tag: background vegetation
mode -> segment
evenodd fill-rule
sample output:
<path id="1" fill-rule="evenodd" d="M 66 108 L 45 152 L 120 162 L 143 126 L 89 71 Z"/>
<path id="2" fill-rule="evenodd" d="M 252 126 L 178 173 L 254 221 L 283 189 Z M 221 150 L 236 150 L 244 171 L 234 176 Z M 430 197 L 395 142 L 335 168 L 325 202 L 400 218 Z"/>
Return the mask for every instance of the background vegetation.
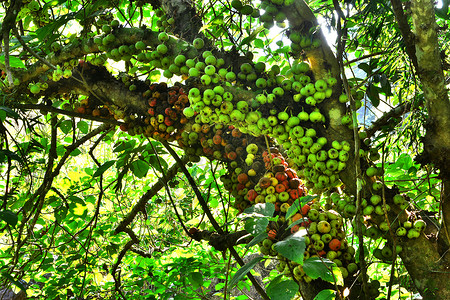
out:
<path id="1" fill-rule="evenodd" d="M 280 0 L 260 1 L 143 1 L 34 0 L 30 1 L 2 1 L 0 123 L 0 282 L 2 297 L 26 297 L 44 299 L 326 299 L 449 299 L 450 191 L 450 104 L 448 96 L 448 4 L 429 1 L 324 1 Z"/>

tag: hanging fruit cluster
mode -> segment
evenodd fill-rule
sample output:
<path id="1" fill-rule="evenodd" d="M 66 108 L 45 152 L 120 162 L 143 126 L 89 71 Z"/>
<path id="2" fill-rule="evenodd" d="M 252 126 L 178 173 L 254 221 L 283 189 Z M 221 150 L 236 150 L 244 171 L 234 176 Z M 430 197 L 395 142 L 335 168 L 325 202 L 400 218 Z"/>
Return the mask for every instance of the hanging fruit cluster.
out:
<path id="1" fill-rule="evenodd" d="M 303 169 L 302 175 L 307 178 L 311 186 L 321 189 L 338 185 L 339 181 L 338 173 L 344 169 L 349 156 L 350 145 L 347 141 L 340 142 L 336 141 L 330 142 L 317 134 L 325 127 L 325 118 L 316 105 L 331 97 L 333 85 L 337 82 L 333 77 L 326 81 L 321 79 L 314 81 L 308 64 L 304 62 L 294 62 L 291 71 L 292 78 L 277 75 L 280 69 L 276 66 L 266 73 L 264 63 L 258 63 L 253 66 L 247 62 L 240 66 L 240 71 L 237 76 L 233 71 L 226 71 L 221 75 L 216 72 L 215 64 L 216 59 L 208 50 L 202 54 L 205 61 L 200 69 L 195 69 L 195 77 L 199 77 L 202 84 L 200 88 L 194 87 L 189 90 L 189 106 L 183 112 L 188 119 L 194 118 L 195 123 L 204 124 L 216 123 L 226 125 L 231 124 L 242 132 L 258 137 L 264 135 L 268 135 L 276 140 L 285 150 L 298 169 Z M 237 87 L 245 85 L 262 92 L 253 97 L 245 100 L 236 101 L 233 94 L 214 80 L 224 78 Z"/>
<path id="2" fill-rule="evenodd" d="M 149 116 L 145 118 L 144 122 L 146 125 L 144 133 L 145 136 L 150 136 L 157 139 L 171 140 L 175 138 L 179 138 L 184 125 L 187 123 L 187 119 L 183 116 L 182 112 L 188 102 L 188 98 L 183 89 L 180 85 L 176 85 L 168 87 L 166 83 L 153 83 L 143 96 L 148 98 L 147 102 L 149 106 L 148 113 Z"/>
<path id="3" fill-rule="evenodd" d="M 313 279 L 307 275 L 300 264 L 293 262 L 278 254 L 274 246 L 276 242 L 283 240 L 291 234 L 304 229 L 307 233 L 305 238 L 306 248 L 304 255 L 305 260 L 314 256 L 326 258 L 334 262 L 339 267 L 344 278 L 356 273 L 358 268 L 354 260 L 355 249 L 348 245 L 344 229 L 342 216 L 334 210 L 325 211 L 317 202 L 310 202 L 301 206 L 287 217 L 287 213 L 298 199 L 306 195 L 306 188 L 297 175 L 296 171 L 290 168 L 283 156 L 273 147 L 269 151 L 264 151 L 262 155 L 267 173 L 254 185 L 248 181 L 248 177 L 243 173 L 233 178 L 225 184 L 225 188 L 237 190 L 237 195 L 242 195 L 242 191 L 246 191 L 245 196 L 236 198 L 238 209 L 242 210 L 258 203 L 272 203 L 275 207 L 274 216 L 278 216 L 277 221 L 270 222 L 267 228 L 268 237 L 260 243 L 260 252 L 265 255 L 277 256 L 280 262 L 277 268 L 280 272 L 299 280 L 309 282 Z M 238 182 L 233 185 L 233 181 Z"/>
<path id="4" fill-rule="evenodd" d="M 288 164 L 280 153 L 264 151 L 263 156 L 266 169 L 272 171 L 266 173 L 253 188 L 248 191 L 244 198 L 252 204 L 257 203 L 273 203 L 275 206 L 275 210 L 280 212 L 285 213 L 296 199 L 306 194 L 306 190 L 304 186 L 294 170 L 288 167 Z"/>
<path id="5" fill-rule="evenodd" d="M 317 203 L 311 202 L 303 205 L 299 211 L 288 220 L 288 224 L 299 223 L 291 227 L 290 232 L 294 233 L 300 230 L 306 230 L 307 234 L 305 237 L 306 249 L 304 253 L 304 260 L 313 257 L 321 257 L 326 258 L 335 263 L 339 268 L 344 279 L 356 273 L 358 269 L 354 259 L 355 251 L 353 247 L 348 245 L 343 227 L 343 221 L 341 216 L 337 212 L 330 210 L 326 211 Z M 278 271 L 299 281 L 303 280 L 308 283 L 313 279 L 304 272 L 302 265 L 289 260 L 277 253 L 274 246 L 275 242 L 283 240 L 286 236 L 286 233 L 278 229 L 279 223 L 271 222 L 268 227 L 269 233 L 269 237 L 260 244 L 260 250 L 262 254 L 276 256 L 280 261 L 277 267 Z"/>
<path id="6" fill-rule="evenodd" d="M 107 105 L 105 105 L 98 100 L 94 97 L 89 97 L 82 100 L 78 103 L 76 105 L 75 112 L 83 114 L 91 115 L 95 117 L 112 118 L 114 117 L 114 114 Z"/>

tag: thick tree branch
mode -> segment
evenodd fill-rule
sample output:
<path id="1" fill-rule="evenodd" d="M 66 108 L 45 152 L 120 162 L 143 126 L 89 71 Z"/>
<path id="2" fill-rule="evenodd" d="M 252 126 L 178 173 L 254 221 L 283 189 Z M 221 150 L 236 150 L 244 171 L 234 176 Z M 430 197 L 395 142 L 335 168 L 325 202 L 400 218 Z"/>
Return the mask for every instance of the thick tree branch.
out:
<path id="1" fill-rule="evenodd" d="M 41 112 L 57 113 L 59 115 L 64 115 L 72 117 L 81 118 L 79 119 L 89 120 L 112 125 L 120 126 L 123 123 L 114 119 L 110 119 L 98 117 L 95 117 L 91 115 L 83 114 L 72 111 L 60 109 L 50 106 L 43 104 L 29 104 L 11 103 L 11 108 L 16 108 L 22 110 L 38 110 Z"/>
<path id="2" fill-rule="evenodd" d="M 415 70 L 418 70 L 418 64 L 414 46 L 415 46 L 415 42 L 413 33 L 411 31 L 408 21 L 407 17 L 404 13 L 402 5 L 402 1 L 398 0 L 391 0 L 392 7 L 398 23 L 400 31 L 403 37 L 406 50 L 407 53 L 410 58 Z"/>
<path id="3" fill-rule="evenodd" d="M 401 116 L 410 111 L 412 105 L 411 102 L 406 102 L 385 113 L 379 118 L 375 121 L 372 124 L 367 130 L 366 128 L 367 137 L 369 138 L 371 137 L 384 126 L 385 126 L 390 123 L 392 119 L 401 117 Z"/>
<path id="4" fill-rule="evenodd" d="M 414 0 L 411 7 L 413 24 L 415 28 L 416 40 L 415 46 L 418 65 L 418 75 L 422 84 L 429 117 L 426 125 L 427 131 L 424 141 L 424 153 L 421 159 L 424 163 L 431 162 L 435 164 L 441 171 L 441 175 L 448 178 L 450 175 L 450 159 L 448 155 L 450 151 L 450 103 L 449 99 L 442 67 L 437 34 L 437 25 L 435 20 L 434 7 L 434 2 L 431 0 Z"/>
<path id="5" fill-rule="evenodd" d="M 239 244 L 246 244 L 254 237 L 250 237 L 242 238 L 247 235 L 248 235 L 248 231 L 242 230 L 237 232 L 231 233 L 218 234 L 218 233 L 206 230 L 200 230 L 193 233 L 193 238 L 198 241 L 205 240 L 209 242 L 209 244 L 219 251 L 223 251 L 229 248 Z"/>

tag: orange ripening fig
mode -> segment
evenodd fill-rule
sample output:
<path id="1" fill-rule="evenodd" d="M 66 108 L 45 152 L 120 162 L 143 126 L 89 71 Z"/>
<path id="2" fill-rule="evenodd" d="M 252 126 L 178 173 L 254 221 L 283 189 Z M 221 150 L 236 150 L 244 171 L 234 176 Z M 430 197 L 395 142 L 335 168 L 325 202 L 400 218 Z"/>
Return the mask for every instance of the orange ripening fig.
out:
<path id="1" fill-rule="evenodd" d="M 270 240 L 274 240 L 276 236 L 277 233 L 276 230 L 273 229 L 268 232 L 268 237 Z"/>
<path id="2" fill-rule="evenodd" d="M 297 224 L 295 225 L 291 228 L 291 233 L 294 233 L 298 231 L 300 227 L 301 226 Z"/>
<path id="3" fill-rule="evenodd" d="M 305 204 L 301 209 L 301 214 L 304 216 L 306 216 L 308 213 L 310 209 L 310 206 L 307 204 Z"/>
<path id="4" fill-rule="evenodd" d="M 330 250 L 337 251 L 341 248 L 341 244 L 340 240 L 336 239 L 333 239 L 329 242 L 329 246 Z"/>
<path id="5" fill-rule="evenodd" d="M 280 183 L 276 185 L 275 188 L 276 192 L 279 193 L 284 192 L 286 189 L 284 185 Z"/>
<path id="6" fill-rule="evenodd" d="M 301 215 L 303 214 L 297 213 L 295 215 L 291 217 L 291 220 L 294 222 L 304 217 Z"/>

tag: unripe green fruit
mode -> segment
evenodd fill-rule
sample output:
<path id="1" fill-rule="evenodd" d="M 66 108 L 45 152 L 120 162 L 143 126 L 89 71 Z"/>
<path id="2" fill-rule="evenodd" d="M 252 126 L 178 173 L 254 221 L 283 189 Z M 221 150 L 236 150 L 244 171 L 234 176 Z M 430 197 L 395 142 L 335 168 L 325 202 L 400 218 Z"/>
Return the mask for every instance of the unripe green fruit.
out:
<path id="1" fill-rule="evenodd" d="M 217 62 L 217 59 L 212 55 L 210 55 L 206 57 L 205 60 L 206 65 L 210 65 L 215 66 Z M 206 52 L 205 50 L 204 54 Z"/>
<path id="2" fill-rule="evenodd" d="M 167 53 L 168 51 L 168 49 L 166 45 L 162 44 L 158 45 L 156 49 L 159 54 L 163 55 Z"/>
<path id="3" fill-rule="evenodd" d="M 339 97 L 339 102 L 344 103 L 346 103 L 348 100 L 348 98 L 346 94 L 341 94 Z"/>
<path id="4" fill-rule="evenodd" d="M 209 75 L 205 74 L 203 75 L 202 75 L 200 79 L 202 84 L 205 85 L 209 85 L 211 82 L 211 77 Z"/>
<path id="5" fill-rule="evenodd" d="M 320 79 L 315 82 L 315 88 L 316 90 L 321 92 L 326 90 L 327 89 L 327 85 L 325 81 L 325 80 Z"/>
<path id="6" fill-rule="evenodd" d="M 107 43 L 111 43 L 115 41 L 116 39 L 116 37 L 112 34 L 111 33 L 109 34 L 103 39 L 106 40 Z"/>
<path id="7" fill-rule="evenodd" d="M 165 71 L 164 69 L 163 76 L 167 78 L 171 78 L 173 77 L 173 73 L 168 69 L 166 69 Z"/>
<path id="8" fill-rule="evenodd" d="M 204 71 L 206 75 L 212 76 L 214 75 L 216 70 L 214 66 L 213 65 L 209 65 L 207 66 L 206 66 Z"/>
<path id="9" fill-rule="evenodd" d="M 316 123 L 318 122 L 322 122 L 323 120 L 323 116 L 319 111 L 316 111 L 312 112 L 309 116 L 311 121 Z"/>
<path id="10" fill-rule="evenodd" d="M 146 44 L 142 41 L 138 41 L 137 43 L 136 41 L 135 48 L 139 50 L 143 50 L 146 49 Z"/>
<path id="11" fill-rule="evenodd" d="M 175 57 L 174 62 L 176 65 L 180 66 L 184 64 L 185 64 L 186 60 L 186 57 L 184 55 L 180 54 Z"/>
<path id="12" fill-rule="evenodd" d="M 183 114 L 188 118 L 192 118 L 194 116 L 195 112 L 192 107 L 187 107 L 183 110 Z"/>
<path id="13" fill-rule="evenodd" d="M 225 77 L 227 81 L 232 82 L 236 80 L 236 75 L 235 73 L 230 71 L 230 72 L 227 73 Z"/>
<path id="14" fill-rule="evenodd" d="M 195 61 L 192 59 L 187 59 L 185 63 L 187 67 L 191 68 L 195 67 Z"/>
<path id="15" fill-rule="evenodd" d="M 169 37 L 167 33 L 165 32 L 161 32 L 160 34 L 159 32 L 158 39 L 161 42 L 165 42 L 169 40 Z"/>
<path id="16" fill-rule="evenodd" d="M 420 231 L 414 228 L 412 228 L 408 230 L 407 236 L 409 239 L 418 238 L 420 235 Z"/>
<path id="17" fill-rule="evenodd" d="M 414 229 L 418 230 L 419 232 L 424 230 L 426 228 L 426 224 L 425 221 L 418 219 L 420 220 L 416 220 L 413 225 Z"/>
<path id="18" fill-rule="evenodd" d="M 366 171 L 366 175 L 369 177 L 373 177 L 373 176 L 377 175 L 378 171 L 377 172 L 377 168 L 373 167 L 369 167 Z"/>
<path id="19" fill-rule="evenodd" d="M 402 195 L 398 194 L 393 197 L 393 202 L 397 205 L 402 205 L 405 201 L 404 197 Z"/>
<path id="20" fill-rule="evenodd" d="M 118 20 L 115 19 L 111 21 L 110 26 L 114 28 L 118 27 L 120 24 Z"/>
<path id="21" fill-rule="evenodd" d="M 196 49 L 202 49 L 204 47 L 204 43 L 203 39 L 199 38 L 196 38 L 195 40 L 194 38 L 193 45 Z"/>
<path id="22" fill-rule="evenodd" d="M 258 78 L 255 83 L 255 84 L 258 88 L 263 89 L 267 86 L 267 81 L 263 78 Z"/>
<path id="23" fill-rule="evenodd" d="M 240 67 L 241 72 L 245 74 L 249 74 L 253 71 L 253 67 L 248 63 L 243 63 Z"/>
<path id="24" fill-rule="evenodd" d="M 399 227 L 398 229 L 397 227 L 396 234 L 398 236 L 405 236 L 407 233 L 407 229 L 403 227 Z"/>
<path id="25" fill-rule="evenodd" d="M 200 73 L 198 69 L 194 68 L 190 68 L 188 72 L 189 72 L 189 76 L 196 77 L 200 76 Z"/>
<path id="26" fill-rule="evenodd" d="M 34 94 L 38 94 L 40 91 L 40 87 L 38 86 L 40 85 L 34 84 L 30 86 L 30 92 Z"/>
<path id="27" fill-rule="evenodd" d="M 111 27 L 108 25 L 106 24 L 102 26 L 102 31 L 107 34 L 111 32 Z"/>

